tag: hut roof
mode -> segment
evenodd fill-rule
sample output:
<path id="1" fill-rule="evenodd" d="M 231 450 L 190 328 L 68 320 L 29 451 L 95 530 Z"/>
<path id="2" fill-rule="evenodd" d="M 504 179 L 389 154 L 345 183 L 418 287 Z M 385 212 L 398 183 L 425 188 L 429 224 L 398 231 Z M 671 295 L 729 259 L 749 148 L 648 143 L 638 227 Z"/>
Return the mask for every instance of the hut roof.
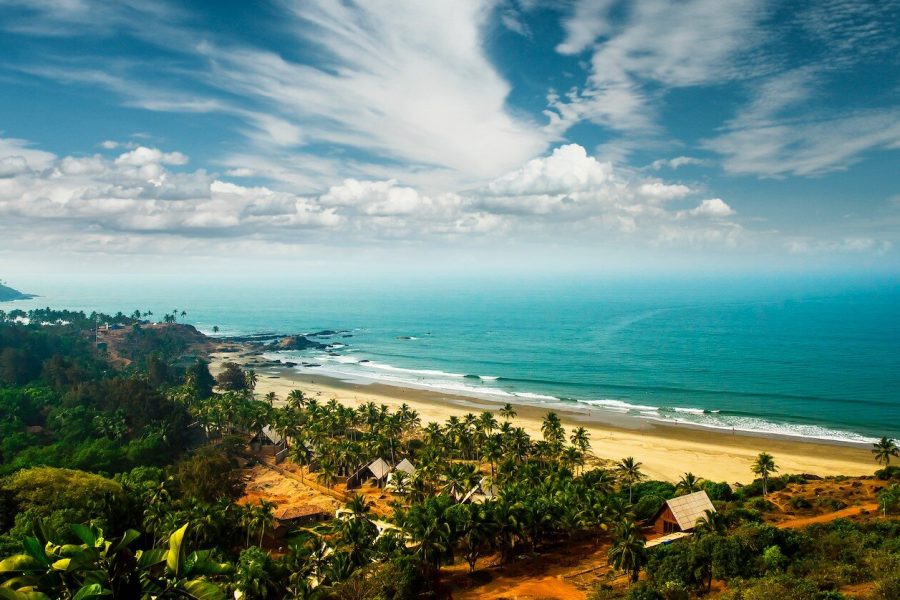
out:
<path id="1" fill-rule="evenodd" d="M 330 511 L 322 507 L 314 505 L 299 505 L 280 509 L 274 512 L 275 519 L 281 521 L 288 521 L 313 515 L 324 514 L 330 514 Z"/>
<path id="2" fill-rule="evenodd" d="M 667 500 L 666 504 L 671 511 L 679 526 L 683 530 L 690 530 L 694 528 L 699 520 L 705 517 L 705 511 L 710 511 L 715 512 L 716 510 L 705 491 L 699 491 L 693 493 Z"/>
<path id="3" fill-rule="evenodd" d="M 395 471 L 402 471 L 408 473 L 409 475 L 413 475 L 416 473 L 416 469 L 412 463 L 407 459 L 405 458 L 397 464 L 394 468 Z"/>
<path id="4" fill-rule="evenodd" d="M 283 437 L 273 429 L 269 426 L 264 426 L 262 431 L 266 438 L 276 445 L 283 443 Z"/>
<path id="5" fill-rule="evenodd" d="M 392 467 L 381 458 L 377 458 L 367 466 L 368 470 L 372 473 L 375 478 L 380 480 L 384 478 L 392 471 Z"/>

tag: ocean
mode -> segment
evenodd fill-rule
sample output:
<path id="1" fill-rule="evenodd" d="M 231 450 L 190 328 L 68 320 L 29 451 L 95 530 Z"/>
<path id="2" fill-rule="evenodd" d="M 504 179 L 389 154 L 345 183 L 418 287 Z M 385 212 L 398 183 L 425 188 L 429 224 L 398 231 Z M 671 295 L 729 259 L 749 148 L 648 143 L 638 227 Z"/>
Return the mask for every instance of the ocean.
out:
<path id="1" fill-rule="evenodd" d="M 421 283 L 354 281 L 319 283 L 299 277 L 294 281 L 240 283 L 121 277 L 94 281 L 32 281 L 26 290 L 42 295 L 39 299 L 2 304 L 3 309 L 43 306 L 113 312 L 152 311 L 157 318 L 176 308 L 188 312 L 183 320 L 210 334 L 217 325 L 221 335 L 309 333 L 329 329 L 338 333 L 314 338 L 331 346 L 328 351 L 282 352 L 278 358 L 317 364 L 304 371 L 356 381 L 427 388 L 549 408 L 576 403 L 584 409 L 646 421 L 864 443 L 883 435 L 900 438 L 900 282 L 888 280 L 837 279 L 775 280 L 725 278 L 653 280 L 567 280 L 523 282 L 471 281 Z"/>

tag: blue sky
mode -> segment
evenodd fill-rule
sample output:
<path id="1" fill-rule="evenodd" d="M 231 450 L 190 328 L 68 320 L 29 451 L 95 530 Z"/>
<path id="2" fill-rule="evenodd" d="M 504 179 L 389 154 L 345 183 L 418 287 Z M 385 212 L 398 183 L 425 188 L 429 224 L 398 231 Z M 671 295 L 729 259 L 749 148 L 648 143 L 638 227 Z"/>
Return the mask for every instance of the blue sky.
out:
<path id="1" fill-rule="evenodd" d="M 611 0 L 300 1 L 183 3 L 86 0 L 0 0 L 0 248 L 14 271 L 96 260 L 109 268 L 133 270 L 175 254 L 196 268 L 250 258 L 328 269 L 330 265 L 458 265 L 461 269 L 510 265 L 598 269 L 839 268 L 894 271 L 900 262 L 900 1 L 823 0 L 818 2 Z"/>

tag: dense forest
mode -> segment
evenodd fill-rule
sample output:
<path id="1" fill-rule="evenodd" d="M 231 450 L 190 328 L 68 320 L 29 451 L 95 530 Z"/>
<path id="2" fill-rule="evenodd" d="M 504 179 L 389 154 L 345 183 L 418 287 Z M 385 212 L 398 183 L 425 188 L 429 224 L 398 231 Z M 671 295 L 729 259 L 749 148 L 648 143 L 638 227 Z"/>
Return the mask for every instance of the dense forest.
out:
<path id="1" fill-rule="evenodd" d="M 899 455 L 893 440 L 883 440 L 873 451 L 879 463 L 881 517 L 835 520 L 803 528 L 780 528 L 766 522 L 770 494 L 807 481 L 803 475 L 777 475 L 776 457 L 760 454 L 754 483 L 738 488 L 685 473 L 677 484 L 647 480 L 636 459 L 600 460 L 590 454 L 590 438 L 582 427 L 567 432 L 555 414 L 548 413 L 538 440 L 516 426 L 514 407 L 424 425 L 415 410 L 364 404 L 357 408 L 309 397 L 298 390 L 283 399 L 253 394 L 257 375 L 232 362 L 214 379 L 205 361 L 185 358 L 188 338 L 150 327 L 144 313 L 102 315 L 46 310 L 0 313 L 0 560 L 0 599 L 85 598 L 333 598 L 404 599 L 449 596 L 444 569 L 462 563 L 476 586 L 479 566 L 490 555 L 502 566 L 577 546 L 608 546 L 609 577 L 593 585 L 592 598 L 674 599 L 704 596 L 738 599 L 791 598 L 815 600 L 851 597 L 900 598 L 900 520 L 890 517 L 900 511 L 900 473 L 890 462 Z M 239 503 L 244 483 L 239 466 L 255 460 L 251 442 L 266 428 L 285 441 L 287 460 L 319 487 L 333 488 L 375 456 L 394 464 L 406 457 L 416 466 L 414 475 L 395 473 L 387 507 L 376 507 L 365 494 L 349 495 L 344 509 L 324 521 L 291 528 L 284 543 L 274 543 L 275 507 L 266 502 Z M 647 549 L 641 527 L 670 497 L 704 489 L 718 510 L 706 513 L 693 537 Z M 125 347 L 114 356 L 97 339 L 98 323 L 122 327 Z M 477 489 L 480 502 L 467 501 Z"/>

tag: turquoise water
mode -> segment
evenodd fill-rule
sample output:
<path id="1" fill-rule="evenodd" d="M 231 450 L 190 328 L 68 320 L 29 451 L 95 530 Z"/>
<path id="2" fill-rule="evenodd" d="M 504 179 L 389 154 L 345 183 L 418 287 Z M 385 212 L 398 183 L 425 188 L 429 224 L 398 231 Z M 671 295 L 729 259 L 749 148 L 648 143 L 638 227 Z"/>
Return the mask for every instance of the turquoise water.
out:
<path id="1" fill-rule="evenodd" d="M 804 282 L 731 280 L 505 283 L 485 282 L 375 285 L 363 283 L 215 285 L 177 281 L 146 282 L 135 278 L 92 283 L 34 282 L 27 288 L 43 298 L 3 306 L 46 306 L 113 311 L 153 310 L 156 316 L 175 308 L 189 312 L 186 320 L 208 333 L 217 324 L 225 335 L 267 332 L 292 333 L 331 329 L 345 332 L 319 340 L 334 344 L 330 352 L 286 353 L 279 358 L 294 358 L 322 365 L 306 371 L 349 379 L 438 389 L 522 403 L 553 405 L 572 402 L 603 415 L 628 414 L 638 419 L 861 442 L 883 435 L 900 437 L 900 288 L 896 281 L 809 280 Z"/>

